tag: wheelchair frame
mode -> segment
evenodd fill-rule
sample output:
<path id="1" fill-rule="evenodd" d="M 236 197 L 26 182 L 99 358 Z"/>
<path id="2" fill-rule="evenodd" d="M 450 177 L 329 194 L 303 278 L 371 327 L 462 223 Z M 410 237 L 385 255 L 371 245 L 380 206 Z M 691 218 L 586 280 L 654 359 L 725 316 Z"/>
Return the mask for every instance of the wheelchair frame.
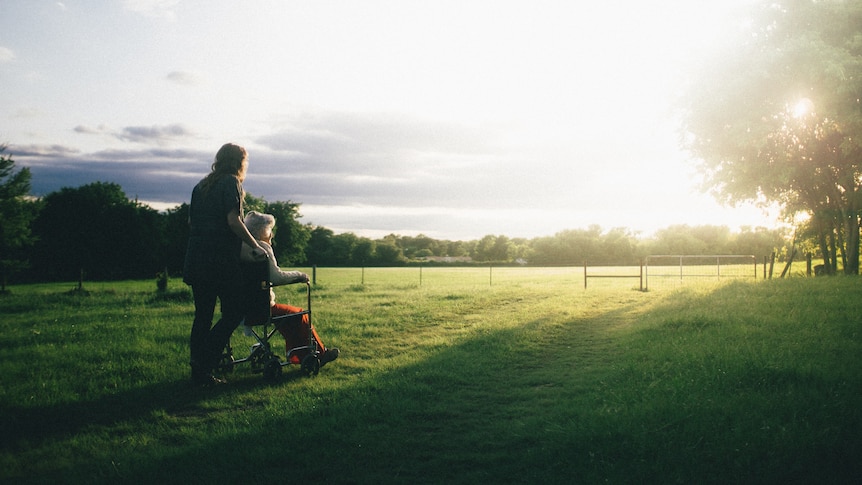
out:
<path id="1" fill-rule="evenodd" d="M 281 376 L 282 368 L 292 364 L 291 357 L 298 352 L 309 352 L 300 360 L 300 367 L 303 373 L 307 376 L 317 375 L 320 369 L 320 361 L 321 353 L 314 338 L 314 330 L 311 311 L 311 283 L 306 281 L 306 295 L 307 305 L 303 311 L 273 317 L 269 303 L 270 299 L 269 292 L 273 286 L 267 277 L 263 279 L 258 279 L 252 283 L 254 287 L 252 291 L 266 292 L 267 318 L 261 323 L 255 323 L 250 327 L 252 336 L 257 342 L 251 346 L 248 356 L 235 360 L 233 353 L 233 348 L 229 339 L 217 369 L 223 374 L 232 373 L 236 365 L 249 363 L 253 372 L 262 374 L 268 380 L 274 380 Z M 307 345 L 291 348 L 284 359 L 280 357 L 273 351 L 271 339 L 278 332 L 279 324 L 293 318 L 301 318 L 307 314 L 309 328 Z M 254 330 L 257 327 L 262 327 L 261 331 Z M 253 265 L 259 263 L 243 263 Z"/>

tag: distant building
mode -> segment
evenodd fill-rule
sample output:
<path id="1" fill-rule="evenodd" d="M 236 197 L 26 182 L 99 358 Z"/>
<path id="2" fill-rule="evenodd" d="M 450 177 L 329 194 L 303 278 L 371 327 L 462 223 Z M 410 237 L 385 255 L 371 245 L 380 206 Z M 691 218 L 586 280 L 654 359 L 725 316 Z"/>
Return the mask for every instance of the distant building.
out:
<path id="1" fill-rule="evenodd" d="M 468 256 L 461 256 L 457 257 L 447 256 L 427 256 L 429 257 L 419 258 L 419 259 L 424 261 L 442 263 L 467 263 L 472 262 L 472 258 Z"/>

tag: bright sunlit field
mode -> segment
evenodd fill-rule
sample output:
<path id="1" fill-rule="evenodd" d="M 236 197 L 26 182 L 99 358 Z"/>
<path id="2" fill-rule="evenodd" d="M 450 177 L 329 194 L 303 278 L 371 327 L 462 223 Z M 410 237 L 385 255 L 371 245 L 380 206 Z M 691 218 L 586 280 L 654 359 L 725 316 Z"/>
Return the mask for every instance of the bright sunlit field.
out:
<path id="1" fill-rule="evenodd" d="M 342 356 L 311 378 L 291 367 L 274 383 L 241 366 L 228 376 L 229 384 L 215 388 L 190 387 L 187 362 L 192 305 L 188 288 L 173 279 L 166 293 L 157 293 L 154 281 L 84 284 L 85 292 L 69 292 L 76 284 L 17 286 L 0 298 L 0 414 L 0 481 L 12 483 L 200 483 L 204 482 L 449 483 L 632 483 L 696 482 L 701 483 L 846 483 L 862 473 L 862 386 L 859 279 L 847 277 L 823 278 L 695 280 L 638 292 L 636 278 L 591 279 L 584 289 L 582 268 L 539 269 L 521 268 L 440 269 L 419 268 L 373 269 L 360 270 L 319 268 L 312 292 L 313 321 L 326 345 L 341 348 Z M 298 286 L 277 289 L 279 299 L 303 306 L 306 293 Z M 234 348 L 243 348 L 244 336 L 234 335 Z"/>

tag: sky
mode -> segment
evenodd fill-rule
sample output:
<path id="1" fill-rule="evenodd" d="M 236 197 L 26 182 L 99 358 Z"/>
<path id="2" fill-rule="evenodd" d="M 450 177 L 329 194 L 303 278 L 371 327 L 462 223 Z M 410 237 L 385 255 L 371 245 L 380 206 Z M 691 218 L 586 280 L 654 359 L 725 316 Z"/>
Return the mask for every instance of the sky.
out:
<path id="1" fill-rule="evenodd" d="M 302 222 L 372 238 L 393 234 L 473 241 L 489 234 L 530 239 L 597 224 L 606 230 L 623 227 L 645 237 L 674 224 L 776 227 L 778 214 L 749 206 L 723 207 L 700 188 L 697 163 L 680 149 L 671 104 L 687 71 L 720 46 L 727 23 L 740 20 L 734 8 L 751 0 L 609 0 L 579 1 L 247 0 L 0 0 L 0 139 L 18 166 L 31 168 L 33 196 L 99 181 L 119 183 L 128 197 L 162 210 L 189 201 L 192 187 L 209 172 L 216 150 L 227 141 L 245 146 L 251 156 L 245 191 L 269 201 L 299 202 Z"/>

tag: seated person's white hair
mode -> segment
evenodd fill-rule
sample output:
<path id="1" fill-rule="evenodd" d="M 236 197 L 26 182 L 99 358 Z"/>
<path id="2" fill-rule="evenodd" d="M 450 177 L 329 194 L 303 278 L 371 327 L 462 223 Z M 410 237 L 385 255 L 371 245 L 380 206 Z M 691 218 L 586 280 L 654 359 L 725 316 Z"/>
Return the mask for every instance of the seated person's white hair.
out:
<path id="1" fill-rule="evenodd" d="M 254 211 L 250 211 L 245 217 L 244 222 L 252 236 L 258 239 L 262 239 L 267 232 L 272 230 L 275 224 L 275 217 L 270 214 L 265 214 Z"/>

